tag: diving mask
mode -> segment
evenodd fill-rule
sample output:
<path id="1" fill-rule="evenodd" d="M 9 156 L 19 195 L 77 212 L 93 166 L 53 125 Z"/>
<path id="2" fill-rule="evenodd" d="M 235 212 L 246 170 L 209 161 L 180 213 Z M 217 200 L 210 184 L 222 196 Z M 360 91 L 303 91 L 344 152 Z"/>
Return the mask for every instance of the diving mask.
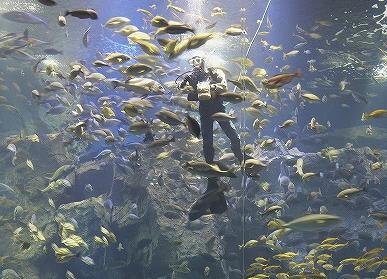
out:
<path id="1" fill-rule="evenodd" d="M 193 57 L 188 61 L 190 65 L 194 68 L 201 68 L 204 63 L 204 58 L 203 58 L 199 56 L 195 56 Z"/>

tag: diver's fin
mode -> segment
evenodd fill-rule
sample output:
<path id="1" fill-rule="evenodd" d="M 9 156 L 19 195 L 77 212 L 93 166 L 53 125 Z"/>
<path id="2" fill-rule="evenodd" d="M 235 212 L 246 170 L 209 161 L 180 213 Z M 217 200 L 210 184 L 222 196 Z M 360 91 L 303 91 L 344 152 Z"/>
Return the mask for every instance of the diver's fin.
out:
<path id="1" fill-rule="evenodd" d="M 189 221 L 193 221 L 199 218 L 204 215 L 213 214 L 221 214 L 227 210 L 227 204 L 223 192 L 216 192 L 212 191 L 202 195 L 191 207 L 188 214 Z"/>

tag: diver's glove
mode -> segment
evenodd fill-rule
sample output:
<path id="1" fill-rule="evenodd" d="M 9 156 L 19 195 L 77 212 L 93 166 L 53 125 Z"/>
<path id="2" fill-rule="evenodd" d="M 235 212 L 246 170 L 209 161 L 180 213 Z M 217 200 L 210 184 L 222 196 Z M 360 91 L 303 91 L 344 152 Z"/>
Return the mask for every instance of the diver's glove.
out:
<path id="1" fill-rule="evenodd" d="M 226 91 L 226 89 L 224 85 L 220 83 L 215 83 L 217 84 L 211 84 L 210 87 L 211 92 L 220 93 L 222 93 Z"/>

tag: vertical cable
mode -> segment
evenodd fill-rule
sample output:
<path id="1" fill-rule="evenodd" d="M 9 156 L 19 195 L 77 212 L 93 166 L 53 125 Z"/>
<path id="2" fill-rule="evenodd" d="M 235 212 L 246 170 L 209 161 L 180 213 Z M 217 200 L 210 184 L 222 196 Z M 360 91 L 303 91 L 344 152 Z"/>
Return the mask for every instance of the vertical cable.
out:
<path id="1" fill-rule="evenodd" d="M 242 157 L 242 164 L 241 168 L 242 172 L 242 179 L 241 183 L 242 193 L 242 245 L 242 270 L 243 278 L 245 278 L 245 250 L 244 245 L 246 241 L 245 237 L 245 209 L 246 183 L 246 175 L 244 170 L 245 154 L 245 149 L 246 143 L 245 136 L 241 137 Z M 240 50 L 241 63 L 240 65 L 241 67 L 239 77 L 247 75 L 246 64 L 244 60 L 246 57 L 245 53 L 244 44 L 247 38 L 246 23 L 246 17 L 245 10 L 241 9 L 241 18 L 240 23 L 243 30 L 245 30 L 241 39 Z M 246 105 L 245 100 L 246 90 L 245 83 L 243 79 L 242 84 L 242 91 L 241 93 L 243 97 L 243 102 L 241 114 L 240 130 L 244 133 L 246 132 L 246 111 L 245 113 Z"/>
<path id="2" fill-rule="evenodd" d="M 246 192 L 247 188 L 247 178 L 246 174 L 244 170 L 245 152 L 245 146 L 246 144 L 245 137 L 242 137 L 241 142 L 241 146 L 243 146 L 242 159 L 242 179 L 241 183 L 242 193 L 242 246 L 243 244 L 242 253 L 242 274 L 244 279 L 246 277 L 245 262 L 245 250 L 244 246 L 246 241 L 245 228 L 245 223 L 246 219 L 245 212 Z M 244 55 L 243 52 L 243 44 L 241 41 L 241 57 L 245 60 L 248 58 L 250 51 L 255 40 L 261 28 L 264 19 L 267 13 L 270 6 L 272 0 L 269 0 L 266 6 L 258 27 Z M 243 78 L 242 83 L 242 91 L 243 101 L 242 105 L 240 129 L 244 132 L 246 132 L 246 103 L 245 99 L 246 91 L 245 81 Z M 247 75 L 246 63 L 242 60 L 240 73 L 239 77 Z M 245 29 L 245 23 L 243 15 L 244 10 L 241 9 L 241 26 L 244 31 Z M 247 32 L 245 32 L 243 38 L 245 42 L 247 37 Z M 233 92 L 235 92 L 237 87 L 235 85 Z"/>

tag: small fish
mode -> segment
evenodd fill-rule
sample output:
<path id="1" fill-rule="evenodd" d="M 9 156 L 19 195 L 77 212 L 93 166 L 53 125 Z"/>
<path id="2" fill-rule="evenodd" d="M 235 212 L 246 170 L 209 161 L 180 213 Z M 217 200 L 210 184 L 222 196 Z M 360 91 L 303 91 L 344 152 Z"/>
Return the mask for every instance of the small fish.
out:
<path id="1" fill-rule="evenodd" d="M 82 256 L 81 258 L 82 262 L 86 263 L 85 264 L 90 266 L 91 265 L 95 265 L 95 263 L 93 259 L 91 257 L 87 256 Z"/>
<path id="2" fill-rule="evenodd" d="M 306 42 L 302 42 L 297 44 L 294 46 L 294 49 L 298 49 L 306 45 L 308 43 Z"/>
<path id="3" fill-rule="evenodd" d="M 98 15 L 97 12 L 93 9 L 80 9 L 78 10 L 67 10 L 64 15 L 65 17 L 69 15 L 76 17 L 80 19 L 89 19 L 96 20 L 98 19 Z"/>
<path id="4" fill-rule="evenodd" d="M 37 1 L 44 5 L 49 6 L 54 6 L 58 4 L 53 0 L 39 0 Z"/>
<path id="5" fill-rule="evenodd" d="M 76 279 L 75 275 L 70 271 L 68 269 L 66 272 L 66 279 Z"/>
<path id="6" fill-rule="evenodd" d="M 293 57 L 297 55 L 299 52 L 299 50 L 293 50 L 287 53 L 283 53 L 283 60 L 285 60 L 289 57 Z"/>
<path id="7" fill-rule="evenodd" d="M 196 137 L 196 138 L 200 138 L 200 135 L 201 131 L 199 123 L 192 117 L 187 113 L 186 116 L 186 125 L 190 133 Z"/>
<path id="8" fill-rule="evenodd" d="M 99 159 L 100 157 L 104 157 L 108 155 L 112 154 L 112 150 L 108 149 L 104 149 L 106 150 L 102 150 L 99 154 L 92 158 L 95 159 Z"/>
<path id="9" fill-rule="evenodd" d="M 90 31 L 91 27 L 92 26 L 88 27 L 86 31 L 84 33 L 82 39 L 83 45 L 87 48 L 89 44 L 89 35 L 88 35 Z"/>
<path id="10" fill-rule="evenodd" d="M 131 213 L 127 215 L 129 216 L 128 217 L 133 220 L 138 220 L 141 218 L 135 214 Z"/>

